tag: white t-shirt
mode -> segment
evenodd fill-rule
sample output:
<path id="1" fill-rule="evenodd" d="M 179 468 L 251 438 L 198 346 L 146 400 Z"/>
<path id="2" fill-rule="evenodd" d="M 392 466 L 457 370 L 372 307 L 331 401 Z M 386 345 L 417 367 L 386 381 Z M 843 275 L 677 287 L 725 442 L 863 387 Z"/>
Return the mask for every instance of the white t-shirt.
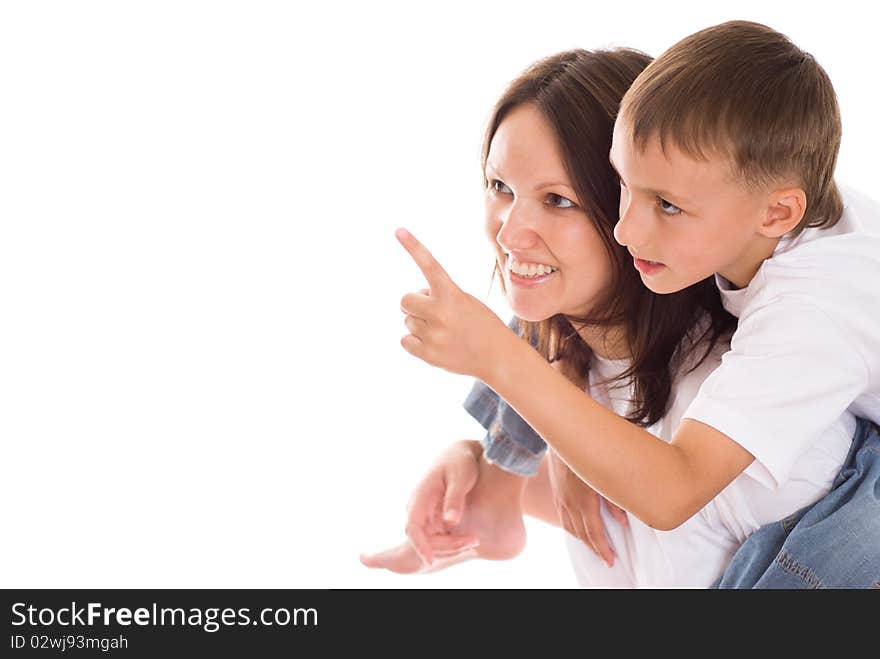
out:
<path id="1" fill-rule="evenodd" d="M 601 514 L 609 541 L 616 554 L 614 565 L 610 568 L 578 539 L 566 532 L 565 539 L 579 585 L 585 587 L 608 588 L 705 588 L 715 584 L 735 552 L 750 534 L 766 523 L 780 519 L 825 495 L 843 463 L 855 429 L 855 419 L 850 415 L 825 435 L 824 440 L 795 462 L 791 478 L 777 489 L 771 488 L 745 470 L 699 512 L 674 530 L 662 531 L 651 528 L 632 515 L 627 515 L 629 526 L 622 526 L 602 505 Z M 673 385 L 671 406 L 667 414 L 647 430 L 664 441 L 670 441 L 703 382 L 721 363 L 721 356 L 729 347 L 722 342 L 696 370 L 678 376 Z M 631 387 L 602 384 L 624 371 L 629 363 L 625 360 L 611 361 L 593 357 L 587 388 L 592 398 L 620 415 L 628 414 L 631 397 Z"/>
<path id="2" fill-rule="evenodd" d="M 851 189 L 842 188 L 845 209 L 836 226 L 826 229 L 808 229 L 795 239 L 780 241 L 772 257 L 765 261 L 747 287 L 736 291 L 722 277 L 716 277 L 725 307 L 740 320 L 721 366 L 705 382 L 684 417 L 695 419 L 719 430 L 751 452 L 757 460 L 749 467 L 753 476 L 771 489 L 791 479 L 793 463 L 818 442 L 829 444 L 828 428 L 849 424 L 852 414 L 880 422 L 880 205 Z"/>

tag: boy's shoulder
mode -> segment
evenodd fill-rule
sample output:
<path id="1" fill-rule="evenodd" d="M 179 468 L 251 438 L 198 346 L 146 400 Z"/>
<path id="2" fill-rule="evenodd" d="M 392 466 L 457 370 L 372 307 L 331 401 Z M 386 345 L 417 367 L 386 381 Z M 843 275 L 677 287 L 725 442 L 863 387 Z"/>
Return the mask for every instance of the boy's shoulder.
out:
<path id="1" fill-rule="evenodd" d="M 871 240 L 880 240 L 880 202 L 862 191 L 850 186 L 839 184 L 843 205 L 843 213 L 838 223 L 828 229 L 813 229 L 822 239 L 822 233 L 826 231 L 830 232 L 828 236 L 851 234 L 855 237 L 862 237 Z"/>

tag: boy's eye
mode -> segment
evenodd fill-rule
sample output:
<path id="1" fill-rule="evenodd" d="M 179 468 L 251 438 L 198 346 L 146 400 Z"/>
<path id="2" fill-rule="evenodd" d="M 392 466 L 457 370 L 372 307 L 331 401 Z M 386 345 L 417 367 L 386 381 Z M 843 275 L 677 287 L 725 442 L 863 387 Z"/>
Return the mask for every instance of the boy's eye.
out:
<path id="1" fill-rule="evenodd" d="M 501 181 L 497 179 L 493 179 L 490 183 L 491 189 L 496 192 L 508 194 L 512 192 L 511 191 L 508 186 Z"/>
<path id="2" fill-rule="evenodd" d="M 560 195 L 553 193 L 547 194 L 547 203 L 557 208 L 572 208 L 576 207 L 576 204 L 570 200 Z"/>
<path id="3" fill-rule="evenodd" d="M 664 214 L 671 215 L 677 215 L 682 213 L 682 210 L 673 204 L 669 202 L 662 198 L 658 197 L 658 205 L 660 209 Z"/>

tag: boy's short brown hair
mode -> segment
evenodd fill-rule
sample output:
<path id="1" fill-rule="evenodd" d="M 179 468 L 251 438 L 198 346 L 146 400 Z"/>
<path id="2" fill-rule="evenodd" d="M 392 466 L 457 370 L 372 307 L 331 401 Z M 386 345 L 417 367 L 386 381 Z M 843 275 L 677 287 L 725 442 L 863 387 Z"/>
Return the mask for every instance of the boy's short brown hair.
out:
<path id="1" fill-rule="evenodd" d="M 807 196 L 807 209 L 794 234 L 806 227 L 828 227 L 836 223 L 842 212 L 842 201 L 833 177 L 842 133 L 837 97 L 826 73 L 811 55 L 798 48 L 788 38 L 766 26 L 754 22 L 732 21 L 697 32 L 669 48 L 639 75 L 621 102 L 621 117 L 627 122 L 634 145 L 643 150 L 651 138 L 658 137 L 662 148 L 670 142 L 692 157 L 705 158 L 708 152 L 731 158 L 736 178 L 750 186 L 764 187 L 793 177 Z"/>

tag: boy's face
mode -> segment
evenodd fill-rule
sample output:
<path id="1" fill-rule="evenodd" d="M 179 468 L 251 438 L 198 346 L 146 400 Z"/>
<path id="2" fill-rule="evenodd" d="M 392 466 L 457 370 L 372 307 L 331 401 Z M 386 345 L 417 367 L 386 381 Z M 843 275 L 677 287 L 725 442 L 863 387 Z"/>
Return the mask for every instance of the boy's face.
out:
<path id="1" fill-rule="evenodd" d="M 631 252 L 644 284 L 655 293 L 671 293 L 685 288 L 717 272 L 739 287 L 745 287 L 757 271 L 754 255 L 762 237 L 757 231 L 766 215 L 767 198 L 733 179 L 727 160 L 716 156 L 705 161 L 692 158 L 673 145 L 668 143 L 665 154 L 660 148 L 659 138 L 652 138 L 643 152 L 639 152 L 631 142 L 627 121 L 619 119 L 615 125 L 610 159 L 621 179 L 620 218 L 615 228 L 615 238 Z"/>

